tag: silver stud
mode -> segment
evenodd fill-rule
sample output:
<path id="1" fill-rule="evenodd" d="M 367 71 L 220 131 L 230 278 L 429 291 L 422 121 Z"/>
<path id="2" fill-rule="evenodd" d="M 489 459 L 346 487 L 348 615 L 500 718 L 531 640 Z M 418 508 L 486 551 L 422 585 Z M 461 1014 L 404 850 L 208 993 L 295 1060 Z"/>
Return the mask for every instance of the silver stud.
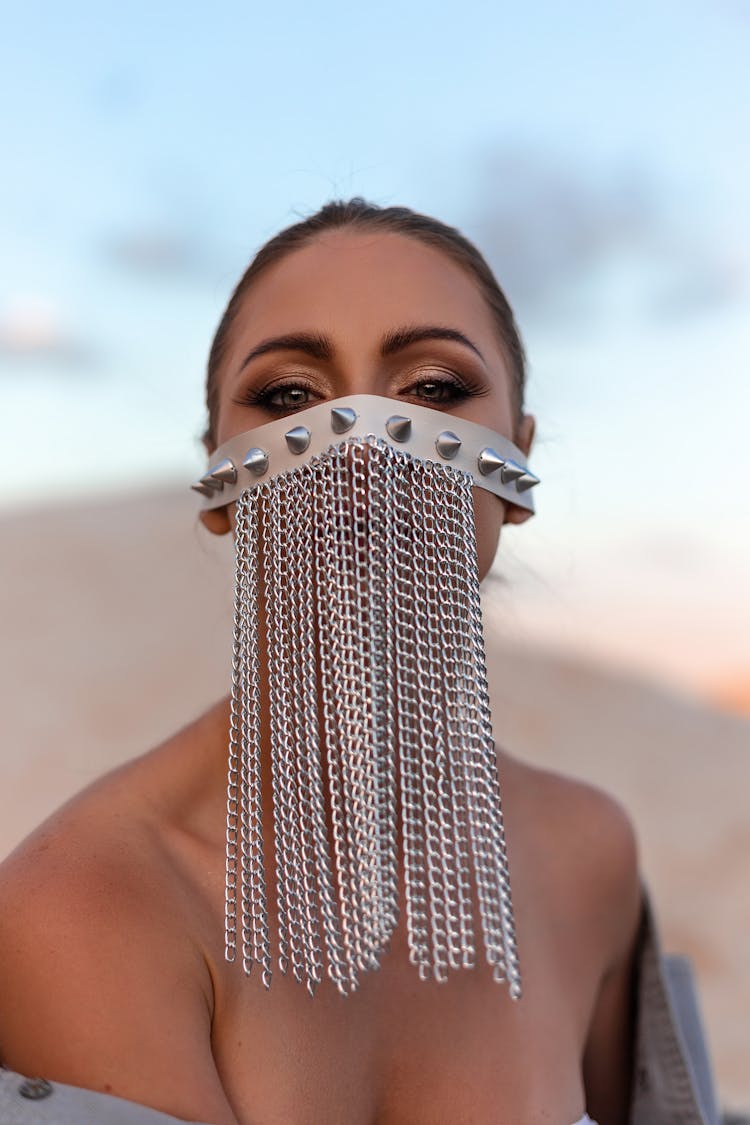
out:
<path id="1" fill-rule="evenodd" d="M 435 443 L 436 449 L 441 456 L 446 459 L 451 459 L 455 457 L 462 445 L 462 441 L 456 434 L 451 431 L 443 431 L 438 436 Z"/>
<path id="2" fill-rule="evenodd" d="M 214 491 L 220 491 L 223 487 L 223 481 L 212 478 L 210 471 L 209 471 L 200 478 L 200 482 Z"/>
<path id="3" fill-rule="evenodd" d="M 357 416 L 356 412 L 352 408 L 342 407 L 331 408 L 331 426 L 333 431 L 337 433 L 343 433 L 349 430 L 355 423 Z"/>
<path id="4" fill-rule="evenodd" d="M 251 472 L 258 476 L 262 475 L 268 470 L 269 460 L 268 454 L 263 449 L 256 447 L 252 447 L 247 453 L 243 461 L 243 466 Z"/>
<path id="5" fill-rule="evenodd" d="M 214 489 L 205 484 L 201 481 L 197 481 L 189 487 L 203 496 L 210 497 L 214 495 Z"/>
<path id="6" fill-rule="evenodd" d="M 300 425 L 293 428 L 285 434 L 285 438 L 290 451 L 297 454 L 301 454 L 308 448 L 311 438 L 311 432 L 305 427 Z"/>
<path id="7" fill-rule="evenodd" d="M 264 472 L 268 472 L 269 464 L 269 454 L 263 449 L 258 449 L 255 444 L 253 448 L 246 451 L 245 457 L 242 463 L 244 467 L 254 473 L 256 477 L 262 477 Z"/>
<path id="8" fill-rule="evenodd" d="M 53 1091 L 52 1084 L 47 1080 L 43 1078 L 31 1078 L 25 1080 L 18 1088 L 18 1092 L 20 1096 L 30 1100 L 39 1100 L 48 1097 Z"/>
<path id="9" fill-rule="evenodd" d="M 505 459 L 501 457 L 497 452 L 489 447 L 486 447 L 480 451 L 477 460 L 478 468 L 480 473 L 486 476 L 505 465 Z"/>
<path id="10" fill-rule="evenodd" d="M 394 440 L 400 442 L 406 442 L 411 435 L 412 423 L 408 417 L 393 415 L 386 421 L 386 429 L 390 437 Z"/>
<path id="11" fill-rule="evenodd" d="M 518 491 L 521 492 L 528 490 L 540 482 L 540 479 L 532 473 L 527 471 L 520 477 L 519 477 L 516 483 Z"/>
<path id="12" fill-rule="evenodd" d="M 502 483 L 510 483 L 517 480 L 524 475 L 526 470 L 516 462 L 509 458 L 501 470 L 501 479 Z"/>
<path id="13" fill-rule="evenodd" d="M 237 480 L 237 471 L 235 465 L 230 459 L 226 458 L 209 470 L 210 476 L 215 479 L 221 481 L 222 483 L 235 484 Z"/>

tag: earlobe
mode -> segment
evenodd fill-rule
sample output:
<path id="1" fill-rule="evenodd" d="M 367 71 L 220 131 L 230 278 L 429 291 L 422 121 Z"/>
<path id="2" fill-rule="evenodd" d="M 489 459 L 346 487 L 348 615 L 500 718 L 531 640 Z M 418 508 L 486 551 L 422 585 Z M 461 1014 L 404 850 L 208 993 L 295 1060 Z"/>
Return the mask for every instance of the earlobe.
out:
<path id="1" fill-rule="evenodd" d="M 228 506 L 219 508 L 203 510 L 199 514 L 199 518 L 208 531 L 217 535 L 222 535 L 228 533 L 231 529 L 231 524 L 228 512 Z"/>
<path id="2" fill-rule="evenodd" d="M 504 524 L 521 524 L 531 517 L 534 513 L 509 502 L 506 506 Z"/>
<path id="3" fill-rule="evenodd" d="M 229 510 L 228 506 L 204 510 L 199 513 L 199 517 L 204 526 L 211 534 L 222 535 L 227 534 L 231 529 L 232 525 L 229 516 Z M 211 457 L 215 450 L 215 445 L 206 432 L 203 436 L 202 441 L 207 457 Z"/>

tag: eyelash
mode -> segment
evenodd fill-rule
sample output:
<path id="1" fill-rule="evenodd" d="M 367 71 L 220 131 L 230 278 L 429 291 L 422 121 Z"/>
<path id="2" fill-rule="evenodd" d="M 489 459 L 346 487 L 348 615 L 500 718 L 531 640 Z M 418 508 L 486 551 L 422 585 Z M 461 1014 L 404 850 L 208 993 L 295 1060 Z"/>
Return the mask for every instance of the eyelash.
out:
<path id="1" fill-rule="evenodd" d="M 259 391 L 250 390 L 235 401 L 240 405 L 259 406 L 273 412 L 283 413 L 309 407 L 312 403 L 307 402 L 301 403 L 297 406 L 282 406 L 271 403 L 270 399 L 277 394 L 289 389 L 302 389 L 314 394 L 313 388 L 301 381 L 294 379 L 277 383 L 272 386 Z M 409 385 L 416 388 L 429 384 L 443 388 L 447 388 L 453 392 L 449 399 L 427 399 L 428 402 L 456 402 L 466 398 L 472 393 L 468 388 L 455 379 L 424 378 Z"/>

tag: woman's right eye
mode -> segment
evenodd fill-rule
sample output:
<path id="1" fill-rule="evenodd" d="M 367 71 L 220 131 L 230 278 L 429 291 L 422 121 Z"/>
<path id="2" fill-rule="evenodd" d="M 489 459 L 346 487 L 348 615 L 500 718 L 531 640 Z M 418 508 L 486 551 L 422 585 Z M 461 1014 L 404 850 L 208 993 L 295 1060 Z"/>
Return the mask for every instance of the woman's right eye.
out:
<path id="1" fill-rule="evenodd" d="M 299 396 L 305 396 L 309 394 L 309 390 L 304 387 L 290 385 L 289 387 L 277 388 L 269 392 L 263 397 L 262 401 L 273 408 L 286 409 L 291 409 L 303 405 L 308 405 L 307 399 Z M 278 397 L 280 401 L 275 403 L 273 400 Z"/>
<path id="2" fill-rule="evenodd" d="M 311 405 L 311 401 L 306 397 L 312 393 L 310 388 L 303 384 L 296 382 L 290 382 L 286 384 L 277 384 L 259 391 L 251 390 L 235 401 L 239 404 L 257 406 L 271 411 L 286 412 Z"/>

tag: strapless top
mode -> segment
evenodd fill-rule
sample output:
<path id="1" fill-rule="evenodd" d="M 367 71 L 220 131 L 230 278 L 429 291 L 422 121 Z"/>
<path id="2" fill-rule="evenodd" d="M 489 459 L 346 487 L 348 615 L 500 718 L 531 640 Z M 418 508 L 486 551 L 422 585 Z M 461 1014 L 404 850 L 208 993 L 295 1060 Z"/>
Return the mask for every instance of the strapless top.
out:
<path id="1" fill-rule="evenodd" d="M 38 1078 L 30 1078 L 0 1067 L 0 1122 L 4 1125 L 43 1125 L 46 1121 L 50 1125 L 211 1125 L 206 1122 L 191 1122 L 115 1096 Z M 574 1125 L 597 1125 L 585 1113 Z"/>

